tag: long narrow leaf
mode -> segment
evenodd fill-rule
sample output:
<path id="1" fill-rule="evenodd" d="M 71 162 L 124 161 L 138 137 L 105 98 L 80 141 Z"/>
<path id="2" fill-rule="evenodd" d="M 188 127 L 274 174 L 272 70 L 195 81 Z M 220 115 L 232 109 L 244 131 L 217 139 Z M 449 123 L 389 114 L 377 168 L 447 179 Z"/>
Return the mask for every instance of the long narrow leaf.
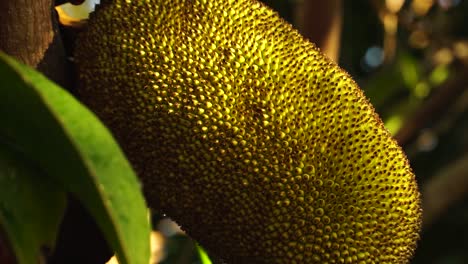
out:
<path id="1" fill-rule="evenodd" d="M 47 249 L 53 249 L 61 221 L 65 210 L 66 198 L 65 194 L 58 185 L 41 172 L 38 168 L 35 168 L 26 161 L 17 153 L 8 148 L 4 145 L 0 144 L 0 226 L 4 231 L 16 256 L 18 264 L 35 264 L 40 262 L 42 250 Z"/>
<path id="2" fill-rule="evenodd" d="M 146 206 L 136 177 L 130 165 L 108 130 L 102 124 L 91 112 L 68 93 L 32 69 L 0 53 L 0 119 L 2 123 L 0 127 L 0 136 L 23 150 L 28 156 L 37 161 L 47 174 L 53 177 L 79 198 L 96 220 L 122 264 L 147 264 L 149 259 L 149 237 L 150 229 Z"/>

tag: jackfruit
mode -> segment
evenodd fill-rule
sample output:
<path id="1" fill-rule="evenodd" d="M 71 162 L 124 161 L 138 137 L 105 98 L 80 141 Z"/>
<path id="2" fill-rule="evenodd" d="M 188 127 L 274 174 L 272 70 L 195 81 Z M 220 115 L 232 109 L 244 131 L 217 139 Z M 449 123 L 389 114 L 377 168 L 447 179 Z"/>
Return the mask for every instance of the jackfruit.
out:
<path id="1" fill-rule="evenodd" d="M 80 84 L 78 91 L 80 98 L 111 128 L 142 180 L 146 198 L 151 207 L 170 216 L 193 238 L 214 255 L 229 263 L 406 263 L 414 252 L 421 220 L 420 198 L 415 179 L 405 155 L 386 129 L 363 93 L 347 73 L 330 60 L 274 12 L 259 2 L 247 0 L 108 0 L 102 2 L 91 15 L 88 26 L 78 39 L 75 56 Z"/>

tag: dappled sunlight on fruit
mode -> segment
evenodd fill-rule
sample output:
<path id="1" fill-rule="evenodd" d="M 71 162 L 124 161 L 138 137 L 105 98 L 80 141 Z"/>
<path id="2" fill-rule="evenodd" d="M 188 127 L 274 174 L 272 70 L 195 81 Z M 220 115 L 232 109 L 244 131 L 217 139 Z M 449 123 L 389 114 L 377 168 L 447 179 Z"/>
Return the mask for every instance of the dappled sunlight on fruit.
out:
<path id="1" fill-rule="evenodd" d="M 309 263 L 356 262 L 372 259 L 381 263 L 406 263 L 414 252 L 421 220 L 419 194 L 413 173 L 403 152 L 392 138 L 360 89 L 348 74 L 327 58 L 275 13 L 259 3 L 251 1 L 167 1 L 163 3 L 155 1 L 132 2 L 117 0 L 111 4 L 100 6 L 90 17 L 89 27 L 79 38 L 75 55 L 80 79 L 79 96 L 111 128 L 142 180 L 148 203 L 157 211 L 168 215 L 213 255 L 231 263 Z"/>

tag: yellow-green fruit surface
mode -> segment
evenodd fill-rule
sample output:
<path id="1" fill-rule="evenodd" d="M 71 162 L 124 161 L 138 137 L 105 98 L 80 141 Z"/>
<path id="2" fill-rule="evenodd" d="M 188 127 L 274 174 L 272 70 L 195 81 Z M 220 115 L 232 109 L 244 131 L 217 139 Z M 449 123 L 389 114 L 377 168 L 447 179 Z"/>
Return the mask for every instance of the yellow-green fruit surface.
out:
<path id="1" fill-rule="evenodd" d="M 79 95 L 113 131 L 142 180 L 146 197 L 151 207 L 168 215 L 211 253 L 231 263 L 407 263 L 415 249 L 421 218 L 420 199 L 415 179 L 404 154 L 390 135 L 357 85 L 347 74 L 271 10 L 258 2 L 247 0 L 106 0 L 91 16 L 88 27 L 78 40 L 76 54 L 80 85 Z"/>

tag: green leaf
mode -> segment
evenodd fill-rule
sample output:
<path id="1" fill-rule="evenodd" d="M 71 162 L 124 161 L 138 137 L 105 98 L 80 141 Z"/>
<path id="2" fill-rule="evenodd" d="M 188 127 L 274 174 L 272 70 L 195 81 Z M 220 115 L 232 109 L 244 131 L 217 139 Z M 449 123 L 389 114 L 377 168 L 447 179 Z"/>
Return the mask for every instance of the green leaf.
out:
<path id="1" fill-rule="evenodd" d="M 429 80 L 432 85 L 436 86 L 440 85 L 446 81 L 450 76 L 450 70 L 448 66 L 446 65 L 439 65 L 433 69 L 429 76 Z"/>
<path id="2" fill-rule="evenodd" d="M 412 90 L 417 84 L 421 78 L 421 71 L 420 66 L 418 60 L 411 55 L 407 53 L 403 54 L 402 54 L 399 60 L 399 64 L 401 76 L 403 79 L 405 84 L 408 88 Z"/>
<path id="3" fill-rule="evenodd" d="M 9 149 L 0 143 L 0 225 L 3 229 L 10 243 L 19 264 L 32 264 L 39 263 L 41 256 L 41 250 L 46 249 L 53 249 L 61 221 L 64 213 L 66 201 L 66 195 L 55 182 L 51 181 L 43 172 L 27 163 L 23 157 Z"/>
<path id="4" fill-rule="evenodd" d="M 129 163 L 110 133 L 90 111 L 65 91 L 32 69 L 17 62 L 0 52 L 0 97 L 2 101 L 0 105 L 0 136 L 24 151 L 27 156 L 37 161 L 47 174 L 56 179 L 78 198 L 94 217 L 116 254 L 121 264 L 147 264 L 150 256 L 149 240 L 150 236 L 150 227 L 147 208 L 141 191 L 141 187 Z"/>
<path id="5" fill-rule="evenodd" d="M 207 253 L 205 251 L 200 245 L 196 244 L 197 250 L 199 254 L 201 264 L 212 264 L 212 262 L 209 257 Z"/>

